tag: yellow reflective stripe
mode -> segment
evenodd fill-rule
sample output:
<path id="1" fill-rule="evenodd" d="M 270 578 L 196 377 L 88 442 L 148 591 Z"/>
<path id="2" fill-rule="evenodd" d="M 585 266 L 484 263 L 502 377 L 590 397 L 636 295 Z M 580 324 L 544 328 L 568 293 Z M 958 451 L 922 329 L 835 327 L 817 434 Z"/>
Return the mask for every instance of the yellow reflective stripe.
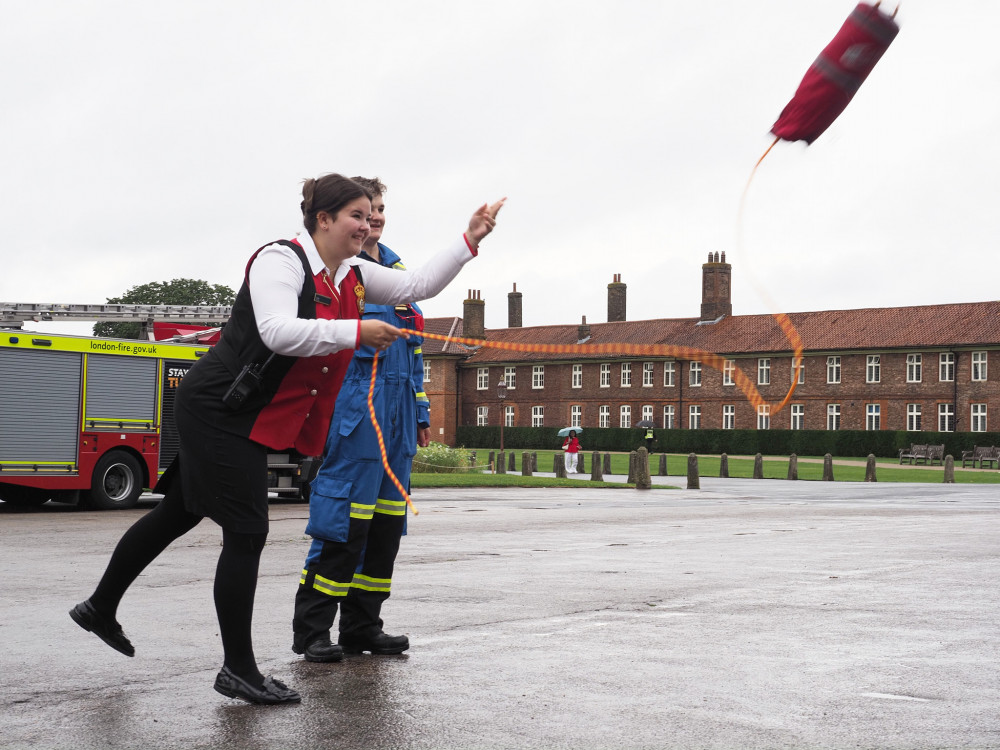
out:
<path id="1" fill-rule="evenodd" d="M 416 347 L 414 351 L 414 354 L 422 354 L 422 347 Z"/>
<path id="2" fill-rule="evenodd" d="M 354 579 L 351 584 L 352 587 L 368 591 L 389 593 L 391 586 L 391 579 L 381 579 L 359 574 L 355 574 Z"/>
<path id="3" fill-rule="evenodd" d="M 415 397 L 419 400 L 428 400 L 428 398 L 426 394 L 426 392 L 418 392 Z"/>
<path id="4" fill-rule="evenodd" d="M 338 582 L 316 575 L 313 584 L 313 588 L 321 593 L 331 596 L 340 597 L 346 596 L 351 586 L 351 582 Z"/>
<path id="5" fill-rule="evenodd" d="M 395 262 L 392 267 L 404 270 L 406 269 L 405 265 L 400 261 Z"/>
<path id="6" fill-rule="evenodd" d="M 350 517 L 362 520 L 369 520 L 371 519 L 376 507 L 374 504 L 351 503 Z"/>
<path id="7" fill-rule="evenodd" d="M 406 509 L 406 505 L 405 500 L 391 500 L 379 498 L 375 508 L 375 512 L 383 514 L 400 516 L 405 515 Z"/>

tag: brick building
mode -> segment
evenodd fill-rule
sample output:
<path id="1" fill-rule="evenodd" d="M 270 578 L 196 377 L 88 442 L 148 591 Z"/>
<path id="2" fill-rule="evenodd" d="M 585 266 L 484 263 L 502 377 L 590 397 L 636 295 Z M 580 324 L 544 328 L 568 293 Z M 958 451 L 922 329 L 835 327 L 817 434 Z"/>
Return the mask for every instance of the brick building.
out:
<path id="1" fill-rule="evenodd" d="M 987 431 L 1000 414 L 1000 301 L 907 307 L 793 313 L 788 316 L 805 343 L 799 383 L 788 407 L 772 417 L 765 406 L 755 410 L 735 384 L 737 370 L 744 372 L 768 402 L 780 402 L 793 378 L 792 347 L 771 315 L 732 316 L 730 266 L 723 255 L 711 254 L 703 266 L 701 312 L 697 318 L 627 321 L 626 288 L 617 274 L 608 286 L 608 323 L 521 327 L 521 294 L 515 290 L 508 295 L 508 328 L 484 330 L 484 301 L 471 289 L 461 318 L 429 319 L 428 330 L 458 336 L 531 344 L 668 344 L 716 353 L 727 360 L 722 371 L 682 358 L 659 356 L 632 357 L 595 354 L 561 356 L 425 341 L 426 389 L 432 403 L 432 439 L 453 445 L 456 425 L 499 425 L 500 409 L 496 386 L 502 378 L 508 386 L 503 408 L 506 426 L 630 427 L 643 418 L 660 427 L 680 429 L 811 429 Z"/>

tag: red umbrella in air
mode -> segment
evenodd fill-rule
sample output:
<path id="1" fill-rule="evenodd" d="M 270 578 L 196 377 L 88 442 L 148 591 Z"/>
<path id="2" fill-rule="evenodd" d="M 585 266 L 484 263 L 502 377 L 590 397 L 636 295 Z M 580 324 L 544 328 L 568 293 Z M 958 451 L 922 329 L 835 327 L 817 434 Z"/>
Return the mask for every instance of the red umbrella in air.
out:
<path id="1" fill-rule="evenodd" d="M 810 144 L 826 130 L 846 107 L 898 33 L 899 27 L 895 20 L 896 10 L 891 16 L 879 11 L 879 1 L 873 5 L 862 2 L 857 5 L 840 30 L 809 68 L 792 99 L 785 107 L 771 131 L 777 138 L 792 141 L 803 140 Z"/>

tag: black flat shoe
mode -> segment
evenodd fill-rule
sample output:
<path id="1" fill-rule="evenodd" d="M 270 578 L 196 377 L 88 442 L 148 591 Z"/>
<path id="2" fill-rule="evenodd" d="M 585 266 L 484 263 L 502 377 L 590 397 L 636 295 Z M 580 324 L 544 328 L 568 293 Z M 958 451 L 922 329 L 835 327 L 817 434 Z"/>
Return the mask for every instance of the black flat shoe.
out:
<path id="1" fill-rule="evenodd" d="M 402 653 L 409 648 L 408 637 L 404 635 L 392 636 L 380 631 L 377 635 L 370 637 L 354 638 L 341 635 L 338 641 L 346 654 L 359 654 L 368 651 L 374 655 L 393 655 Z"/>
<path id="2" fill-rule="evenodd" d="M 225 696 L 240 699 L 250 703 L 261 704 L 297 703 L 301 701 L 301 696 L 294 690 L 272 677 L 266 677 L 261 688 L 255 687 L 233 673 L 227 666 L 223 666 L 216 679 L 214 689 Z"/>
<path id="3" fill-rule="evenodd" d="M 117 651 L 129 657 L 133 657 L 135 652 L 134 648 L 116 620 L 107 618 L 100 614 L 92 605 L 88 599 L 76 605 L 69 613 L 70 617 L 81 627 L 87 631 L 92 632 L 108 645 Z"/>
<path id="4" fill-rule="evenodd" d="M 321 663 L 337 662 L 342 660 L 344 656 L 344 652 L 340 645 L 333 644 L 327 636 L 314 641 L 307 646 L 303 647 L 297 643 L 293 642 L 292 651 L 297 654 L 302 654 L 307 661 Z"/>

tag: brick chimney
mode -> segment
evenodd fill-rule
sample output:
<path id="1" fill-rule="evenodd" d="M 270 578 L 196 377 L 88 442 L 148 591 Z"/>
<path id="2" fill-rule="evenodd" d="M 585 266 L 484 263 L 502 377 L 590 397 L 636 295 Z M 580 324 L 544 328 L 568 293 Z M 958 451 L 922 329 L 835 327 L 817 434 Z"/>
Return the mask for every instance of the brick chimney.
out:
<path id="1" fill-rule="evenodd" d="M 726 262 L 725 251 L 721 255 L 721 261 L 719 252 L 708 252 L 708 260 L 703 266 L 702 301 L 700 320 L 704 322 L 716 320 L 723 316 L 732 316 L 731 291 L 731 265 Z"/>
<path id="2" fill-rule="evenodd" d="M 621 282 L 621 274 L 614 274 L 613 278 L 613 282 L 608 285 L 608 322 L 626 321 L 626 285 Z"/>
<path id="3" fill-rule="evenodd" d="M 516 290 L 516 283 L 514 283 L 512 292 L 508 293 L 508 328 L 522 327 L 522 294 Z"/>
<path id="4" fill-rule="evenodd" d="M 583 343 L 589 339 L 591 335 L 590 327 L 587 323 L 586 316 L 582 316 L 582 321 L 578 328 L 578 343 Z"/>
<path id="5" fill-rule="evenodd" d="M 485 336 L 485 303 L 481 298 L 481 290 L 469 290 L 463 305 L 463 337 L 483 339 Z"/>

